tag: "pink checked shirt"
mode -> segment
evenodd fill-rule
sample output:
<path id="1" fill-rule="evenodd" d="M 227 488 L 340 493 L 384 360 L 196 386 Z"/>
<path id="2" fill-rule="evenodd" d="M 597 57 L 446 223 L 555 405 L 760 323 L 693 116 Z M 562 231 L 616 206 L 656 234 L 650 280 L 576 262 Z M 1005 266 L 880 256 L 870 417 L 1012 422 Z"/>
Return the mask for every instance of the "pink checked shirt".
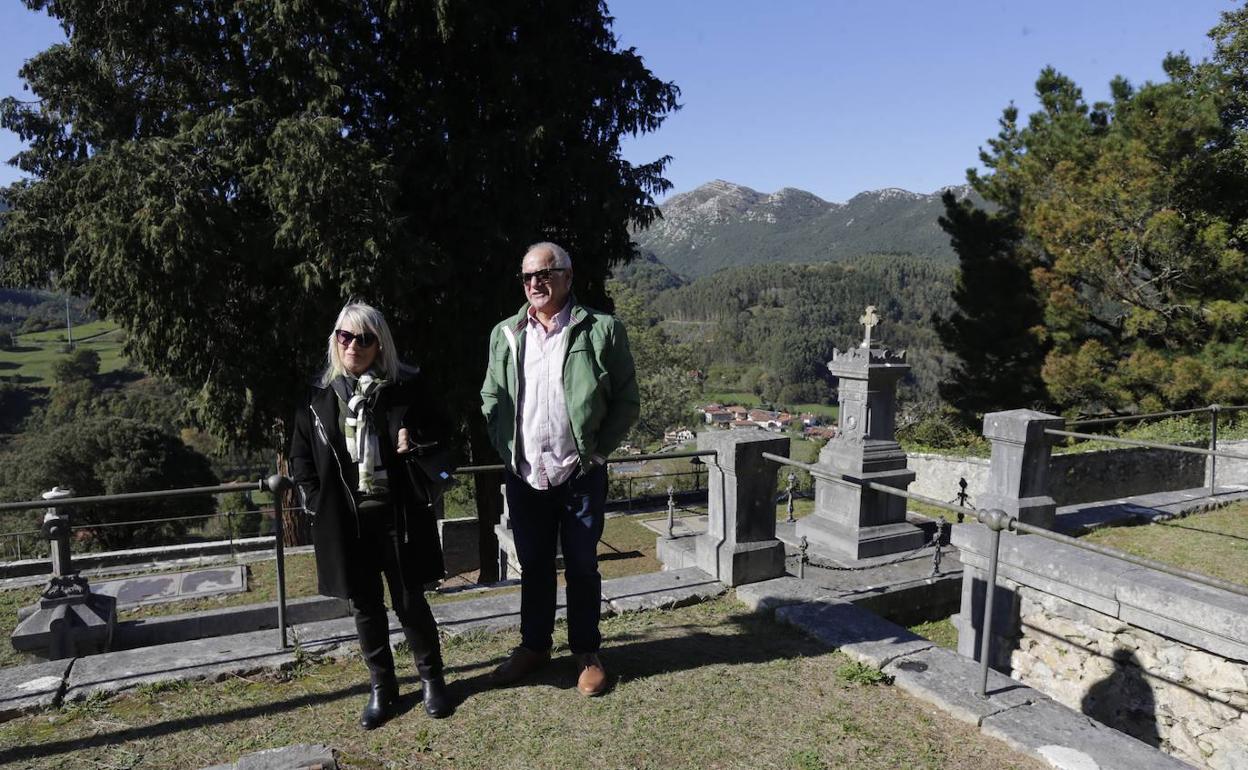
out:
<path id="1" fill-rule="evenodd" d="M 572 304 L 569 300 L 556 316 L 552 330 L 547 331 L 530 307 L 526 324 L 522 383 L 518 412 L 521 416 L 518 434 L 522 450 L 519 460 L 518 474 L 534 489 L 547 489 L 563 483 L 575 472 L 579 457 L 567 410 L 562 377 Z"/>

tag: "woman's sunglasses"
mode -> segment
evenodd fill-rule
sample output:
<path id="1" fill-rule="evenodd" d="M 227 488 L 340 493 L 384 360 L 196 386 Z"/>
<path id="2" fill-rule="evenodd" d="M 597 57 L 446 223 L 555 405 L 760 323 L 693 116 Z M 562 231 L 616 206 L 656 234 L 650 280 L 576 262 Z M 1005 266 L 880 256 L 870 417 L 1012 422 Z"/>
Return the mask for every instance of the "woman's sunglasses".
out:
<path id="1" fill-rule="evenodd" d="M 377 336 L 371 332 L 364 332 L 357 334 L 341 329 L 336 329 L 334 333 L 336 339 L 342 348 L 349 348 L 353 341 L 358 342 L 360 348 L 364 349 L 371 348 L 378 340 Z"/>

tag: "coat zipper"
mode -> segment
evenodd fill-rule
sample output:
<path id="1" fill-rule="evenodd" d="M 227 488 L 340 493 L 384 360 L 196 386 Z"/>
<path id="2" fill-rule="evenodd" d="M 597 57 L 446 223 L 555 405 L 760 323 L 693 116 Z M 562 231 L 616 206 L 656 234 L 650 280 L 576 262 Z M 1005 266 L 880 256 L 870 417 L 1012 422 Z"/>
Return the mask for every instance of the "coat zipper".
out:
<path id="1" fill-rule="evenodd" d="M 512 329 L 508 326 L 504 326 L 502 330 L 507 341 L 512 358 L 512 370 L 513 388 L 512 392 L 515 397 L 519 397 L 519 376 L 521 363 L 517 349 L 518 345 Z M 512 429 L 513 433 L 512 454 L 510 461 L 510 470 L 517 472 L 519 467 L 516 456 L 516 446 L 519 439 L 519 426 L 521 416 L 518 411 L 514 416 Z"/>
<path id="2" fill-rule="evenodd" d="M 319 436 L 326 446 L 334 460 L 340 480 L 343 485 L 349 505 L 354 515 L 357 526 L 357 538 L 362 538 L 362 530 L 358 510 L 355 504 L 353 495 L 345 480 L 345 476 L 339 459 L 335 451 L 329 442 L 322 421 L 310 404 L 309 408 L 312 413 Z"/>

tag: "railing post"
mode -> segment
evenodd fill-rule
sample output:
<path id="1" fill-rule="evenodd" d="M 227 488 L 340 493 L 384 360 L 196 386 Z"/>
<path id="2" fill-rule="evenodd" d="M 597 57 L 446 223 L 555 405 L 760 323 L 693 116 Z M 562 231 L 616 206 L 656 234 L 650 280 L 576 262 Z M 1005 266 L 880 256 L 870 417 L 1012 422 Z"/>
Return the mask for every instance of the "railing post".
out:
<path id="1" fill-rule="evenodd" d="M 267 487 L 274 497 L 274 507 L 275 557 L 276 561 L 278 626 L 280 635 L 279 650 L 288 648 L 286 614 L 286 588 L 284 562 L 283 503 L 284 493 L 294 484 L 289 478 L 275 473 L 267 479 Z M 261 491 L 265 488 L 266 482 L 262 480 L 260 484 Z"/>
<path id="2" fill-rule="evenodd" d="M 786 504 L 787 514 L 786 523 L 795 523 L 794 488 L 796 477 L 792 471 L 787 474 L 787 500 Z"/>
<path id="3" fill-rule="evenodd" d="M 667 514 L 667 538 L 670 539 L 674 538 L 674 526 L 675 510 L 674 487 L 669 484 L 668 489 Z"/>
<path id="4" fill-rule="evenodd" d="M 1049 473 L 1051 438 L 1045 433 L 1046 429 L 1061 429 L 1065 423 L 1061 417 L 1030 410 L 1019 409 L 985 414 L 983 434 L 991 443 L 991 458 L 987 488 L 977 501 L 979 509 L 1000 509 L 1023 522 L 1052 530 L 1057 505 L 1050 494 Z"/>
<path id="5" fill-rule="evenodd" d="M 715 459 L 710 466 L 707 531 L 695 539 L 695 565 L 730 587 L 786 575 L 784 546 L 776 537 L 776 515 L 777 463 L 763 458 L 764 452 L 788 457 L 790 440 L 761 430 L 704 431 L 698 435 L 698 449 L 715 450 Z"/>
<path id="6" fill-rule="evenodd" d="M 992 637 L 993 607 L 996 587 L 1000 549 L 1000 537 L 1005 514 L 997 509 L 981 516 L 981 521 L 990 527 L 992 533 L 989 560 L 989 571 L 986 583 L 986 592 L 984 604 L 984 613 L 981 623 L 982 633 L 980 655 L 980 681 L 978 693 L 981 698 L 987 698 L 987 682 L 989 674 Z"/>
<path id="7" fill-rule="evenodd" d="M 1220 409 L 1220 405 L 1216 404 L 1212 404 L 1208 407 L 1210 414 L 1210 442 L 1209 447 L 1210 451 L 1217 451 L 1218 431 L 1218 417 Z M 1212 454 L 1209 458 L 1209 495 L 1212 496 L 1216 494 L 1216 471 L 1217 457 Z"/>

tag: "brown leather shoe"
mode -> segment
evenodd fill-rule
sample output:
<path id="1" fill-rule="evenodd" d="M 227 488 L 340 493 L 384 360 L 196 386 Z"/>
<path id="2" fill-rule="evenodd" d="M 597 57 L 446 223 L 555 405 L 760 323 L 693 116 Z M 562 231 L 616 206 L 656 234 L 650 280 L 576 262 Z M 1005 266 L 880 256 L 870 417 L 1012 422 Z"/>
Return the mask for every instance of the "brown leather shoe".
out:
<path id="1" fill-rule="evenodd" d="M 496 686 L 503 686 L 512 684 L 522 679 L 548 662 L 550 658 L 550 651 L 539 652 L 520 646 L 514 649 L 508 658 L 491 673 L 491 682 Z"/>
<path id="2" fill-rule="evenodd" d="M 577 688 L 581 694 L 591 697 L 600 695 L 606 690 L 607 682 L 607 676 L 604 668 L 597 654 L 590 653 L 579 655 L 580 674 L 578 679 Z"/>

